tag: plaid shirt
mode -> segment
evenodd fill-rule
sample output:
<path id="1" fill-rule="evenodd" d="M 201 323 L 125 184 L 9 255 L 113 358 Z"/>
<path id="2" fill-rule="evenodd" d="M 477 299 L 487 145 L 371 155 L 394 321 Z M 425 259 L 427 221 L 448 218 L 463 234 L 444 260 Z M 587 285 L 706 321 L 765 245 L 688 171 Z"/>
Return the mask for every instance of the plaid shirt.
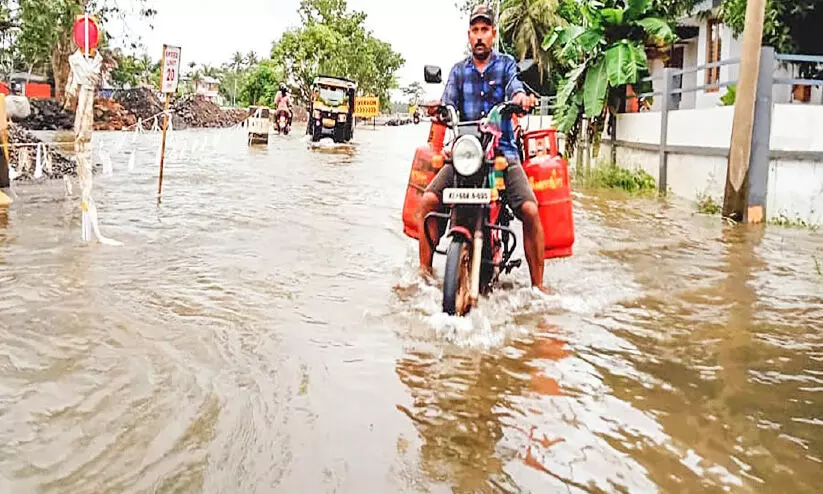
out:
<path id="1" fill-rule="evenodd" d="M 523 84 L 517 77 L 517 64 L 512 56 L 492 51 L 489 61 L 483 73 L 479 72 L 471 56 L 456 64 L 451 71 L 440 102 L 451 105 L 458 111 L 460 121 L 476 121 L 486 116 L 495 105 L 510 99 L 519 92 L 525 92 Z M 519 152 L 513 133 L 511 121 L 502 121 L 502 136 L 500 142 L 501 150 L 508 159 L 519 162 Z M 511 84 L 504 95 L 505 87 L 511 80 Z"/>

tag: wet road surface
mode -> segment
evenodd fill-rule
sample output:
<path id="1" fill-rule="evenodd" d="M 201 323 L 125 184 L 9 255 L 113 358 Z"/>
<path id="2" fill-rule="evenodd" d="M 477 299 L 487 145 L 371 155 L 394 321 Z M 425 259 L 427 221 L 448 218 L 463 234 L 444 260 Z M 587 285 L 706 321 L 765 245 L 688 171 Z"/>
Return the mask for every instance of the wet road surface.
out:
<path id="1" fill-rule="evenodd" d="M 299 135 L 273 139 L 268 148 L 248 149 L 243 131 L 182 131 L 173 135 L 166 164 L 162 206 L 156 206 L 156 134 L 133 139 L 117 133 L 95 135 L 113 155 L 114 175 L 95 178 L 102 233 L 125 246 L 80 245 L 79 197 L 66 198 L 63 183 L 16 186 L 17 201 L 7 213 L 0 211 L 0 492 L 84 493 L 455 492 L 819 492 L 823 474 L 823 280 L 815 261 L 823 262 L 821 233 L 770 227 L 766 231 L 726 228 L 718 218 L 693 215 L 689 205 L 610 194 L 576 193 L 576 256 L 547 264 L 547 281 L 557 294 L 547 297 L 530 291 L 526 267 L 505 278 L 506 286 L 466 320 L 439 315 L 439 292 L 416 278 L 416 244 L 402 235 L 401 210 L 414 145 L 426 140 L 427 127 L 422 126 L 358 131 L 354 148 L 311 150 Z M 134 171 L 127 171 L 128 152 L 138 154 Z"/>

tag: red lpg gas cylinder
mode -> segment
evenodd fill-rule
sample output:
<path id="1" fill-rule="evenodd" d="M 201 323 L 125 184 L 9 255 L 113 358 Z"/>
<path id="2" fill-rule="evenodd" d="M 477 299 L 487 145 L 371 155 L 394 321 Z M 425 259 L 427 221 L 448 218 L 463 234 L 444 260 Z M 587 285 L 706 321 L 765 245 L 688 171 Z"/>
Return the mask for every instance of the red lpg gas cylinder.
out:
<path id="1" fill-rule="evenodd" d="M 525 158 L 524 169 L 538 201 L 540 218 L 544 231 L 545 243 L 544 260 L 571 256 L 575 239 L 571 193 L 567 162 L 559 155 L 555 128 L 525 133 L 523 141 Z"/>
<path id="2" fill-rule="evenodd" d="M 402 217 L 404 225 L 404 233 L 414 239 L 419 239 L 420 231 L 417 215 L 417 211 L 426 188 L 443 165 L 443 158 L 441 154 L 445 136 L 446 127 L 440 123 L 432 122 L 428 142 L 425 146 L 417 147 L 410 173 L 403 209 Z"/>

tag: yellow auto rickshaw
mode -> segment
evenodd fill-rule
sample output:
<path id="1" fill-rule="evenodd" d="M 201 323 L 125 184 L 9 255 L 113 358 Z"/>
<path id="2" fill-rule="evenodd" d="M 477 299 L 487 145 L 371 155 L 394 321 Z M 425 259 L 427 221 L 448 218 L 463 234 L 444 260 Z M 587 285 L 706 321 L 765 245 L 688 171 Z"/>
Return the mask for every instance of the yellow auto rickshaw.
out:
<path id="1" fill-rule="evenodd" d="M 320 75 L 314 81 L 307 133 L 312 136 L 312 141 L 317 142 L 324 138 L 332 138 L 336 143 L 348 142 L 353 138 L 355 98 L 357 83 L 344 78 Z"/>

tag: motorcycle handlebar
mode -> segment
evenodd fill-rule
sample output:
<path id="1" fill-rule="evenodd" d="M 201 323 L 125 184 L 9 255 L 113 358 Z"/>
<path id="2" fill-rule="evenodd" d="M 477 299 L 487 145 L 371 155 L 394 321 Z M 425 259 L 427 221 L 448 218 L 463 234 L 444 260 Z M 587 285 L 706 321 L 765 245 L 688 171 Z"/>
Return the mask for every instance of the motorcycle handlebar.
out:
<path id="1" fill-rule="evenodd" d="M 456 109 L 450 105 L 440 104 L 433 107 L 431 112 L 429 112 L 431 116 L 435 116 L 439 118 L 445 123 L 455 125 L 460 122 L 458 121 Z M 507 100 L 497 105 L 502 116 L 507 119 L 514 115 L 523 116 L 530 112 L 521 106 L 523 105 L 517 104 L 510 100 Z"/>
<path id="2" fill-rule="evenodd" d="M 529 113 L 522 105 L 515 103 L 511 101 L 507 101 L 500 104 L 501 108 L 501 114 L 505 117 L 511 117 L 511 115 L 516 114 L 520 117 Z"/>

